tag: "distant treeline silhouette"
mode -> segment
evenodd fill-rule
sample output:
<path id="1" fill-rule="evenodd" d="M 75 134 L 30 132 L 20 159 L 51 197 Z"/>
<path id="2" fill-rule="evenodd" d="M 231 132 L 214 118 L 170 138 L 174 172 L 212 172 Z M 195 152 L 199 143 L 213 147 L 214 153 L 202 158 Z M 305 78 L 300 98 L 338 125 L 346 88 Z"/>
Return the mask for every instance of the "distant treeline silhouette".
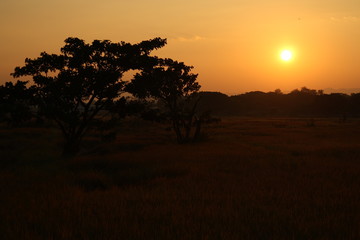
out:
<path id="1" fill-rule="evenodd" d="M 214 115 L 225 116 L 290 116 L 335 117 L 339 117 L 345 120 L 348 117 L 356 117 L 360 116 L 360 93 L 354 93 L 350 95 L 341 93 L 336 93 L 326 94 L 321 90 L 314 90 L 304 87 L 299 90 L 297 89 L 285 94 L 278 89 L 272 92 L 267 92 L 255 91 L 233 96 L 228 96 L 219 92 L 200 92 L 201 100 L 199 105 L 199 109 L 204 110 L 204 109 L 211 110 Z"/>

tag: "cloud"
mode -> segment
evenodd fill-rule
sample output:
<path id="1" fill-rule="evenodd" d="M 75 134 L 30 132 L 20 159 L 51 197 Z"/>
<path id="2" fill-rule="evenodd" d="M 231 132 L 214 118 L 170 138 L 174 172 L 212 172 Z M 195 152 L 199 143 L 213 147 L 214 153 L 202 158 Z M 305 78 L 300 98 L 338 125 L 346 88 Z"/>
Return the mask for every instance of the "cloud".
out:
<path id="1" fill-rule="evenodd" d="M 344 16 L 342 17 L 330 17 L 331 21 L 335 22 L 346 23 L 353 23 L 360 22 L 360 17 L 352 16 Z"/>
<path id="2" fill-rule="evenodd" d="M 193 42 L 203 40 L 207 39 L 206 38 L 196 35 L 195 36 L 189 37 L 182 37 L 170 38 L 170 40 L 172 40 L 182 42 Z"/>

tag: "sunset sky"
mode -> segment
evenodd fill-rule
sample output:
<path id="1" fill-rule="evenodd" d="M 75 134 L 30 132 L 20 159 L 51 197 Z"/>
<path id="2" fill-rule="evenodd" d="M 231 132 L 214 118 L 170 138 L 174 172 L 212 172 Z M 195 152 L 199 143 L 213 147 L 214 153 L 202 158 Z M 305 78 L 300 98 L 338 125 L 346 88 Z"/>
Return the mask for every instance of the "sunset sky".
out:
<path id="1" fill-rule="evenodd" d="M 199 81 L 204 91 L 219 91 L 229 94 L 235 94 L 253 90 L 272 91 L 278 88 L 287 91 L 305 86 L 314 89 L 328 89 L 360 88 L 360 0 L 352 0 L 197 0 L 168 1 L 160 0 L 101 0 L 0 0 L 0 84 L 13 79 L 10 75 L 14 68 L 23 65 L 25 57 L 33 58 L 39 56 L 40 52 L 58 53 L 67 37 L 79 37 L 90 43 L 95 39 L 107 39 L 114 42 L 123 41 L 134 43 L 156 37 L 168 38 L 168 44 L 162 49 L 154 52 L 155 55 L 172 58 L 194 66 L 194 72 L 199 74 Z M 293 57 L 290 61 L 281 61 L 280 52 L 285 49 L 291 50 Z"/>

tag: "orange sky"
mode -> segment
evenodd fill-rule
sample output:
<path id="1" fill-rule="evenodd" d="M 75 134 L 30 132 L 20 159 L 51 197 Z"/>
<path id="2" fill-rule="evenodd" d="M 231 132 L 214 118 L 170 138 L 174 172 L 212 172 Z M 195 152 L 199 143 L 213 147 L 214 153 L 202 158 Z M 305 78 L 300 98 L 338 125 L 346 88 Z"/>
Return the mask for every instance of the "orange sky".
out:
<path id="1" fill-rule="evenodd" d="M 1 0 L 0 5 L 0 83 L 11 80 L 10 74 L 16 66 L 22 65 L 26 57 L 37 57 L 40 52 L 57 53 L 62 46 L 64 39 L 71 36 L 81 38 L 89 42 L 95 39 L 108 39 L 112 41 L 125 41 L 134 43 L 156 37 L 168 38 L 168 45 L 153 53 L 160 56 L 172 58 L 194 66 L 194 72 L 199 74 L 199 81 L 204 91 L 219 91 L 229 94 L 234 94 L 252 90 L 271 91 L 277 88 L 287 91 L 305 86 L 316 89 L 327 89 L 360 88 L 360 0 L 303 0 L 299 1 L 277 0 L 186 0 L 179 1 L 149 0 L 134 0 L 130 1 L 108 0 L 99 1 L 91 0 Z M 279 51 L 285 48 L 293 49 L 294 59 L 286 63 L 280 60 Z"/>

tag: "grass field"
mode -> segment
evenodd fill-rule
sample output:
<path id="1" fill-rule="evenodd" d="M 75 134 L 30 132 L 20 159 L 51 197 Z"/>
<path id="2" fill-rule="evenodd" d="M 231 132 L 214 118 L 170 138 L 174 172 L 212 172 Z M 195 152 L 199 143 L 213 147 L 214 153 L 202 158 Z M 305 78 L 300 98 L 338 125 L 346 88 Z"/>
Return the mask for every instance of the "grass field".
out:
<path id="1" fill-rule="evenodd" d="M 59 157 L 61 149 L 61 137 L 55 128 L 38 128 L 0 129 L 1 144 L 0 149 L 0 239 L 209 239 L 360 239 L 360 119 L 353 119 L 341 124 L 337 119 L 268 119 L 226 118 L 220 123 L 207 127 L 205 141 L 184 145 L 177 145 L 171 133 L 160 125 L 138 122 L 126 122 L 120 127 L 117 139 L 110 143 L 101 143 L 94 133 L 85 140 L 83 150 L 79 156 L 71 160 L 64 160 Z"/>

